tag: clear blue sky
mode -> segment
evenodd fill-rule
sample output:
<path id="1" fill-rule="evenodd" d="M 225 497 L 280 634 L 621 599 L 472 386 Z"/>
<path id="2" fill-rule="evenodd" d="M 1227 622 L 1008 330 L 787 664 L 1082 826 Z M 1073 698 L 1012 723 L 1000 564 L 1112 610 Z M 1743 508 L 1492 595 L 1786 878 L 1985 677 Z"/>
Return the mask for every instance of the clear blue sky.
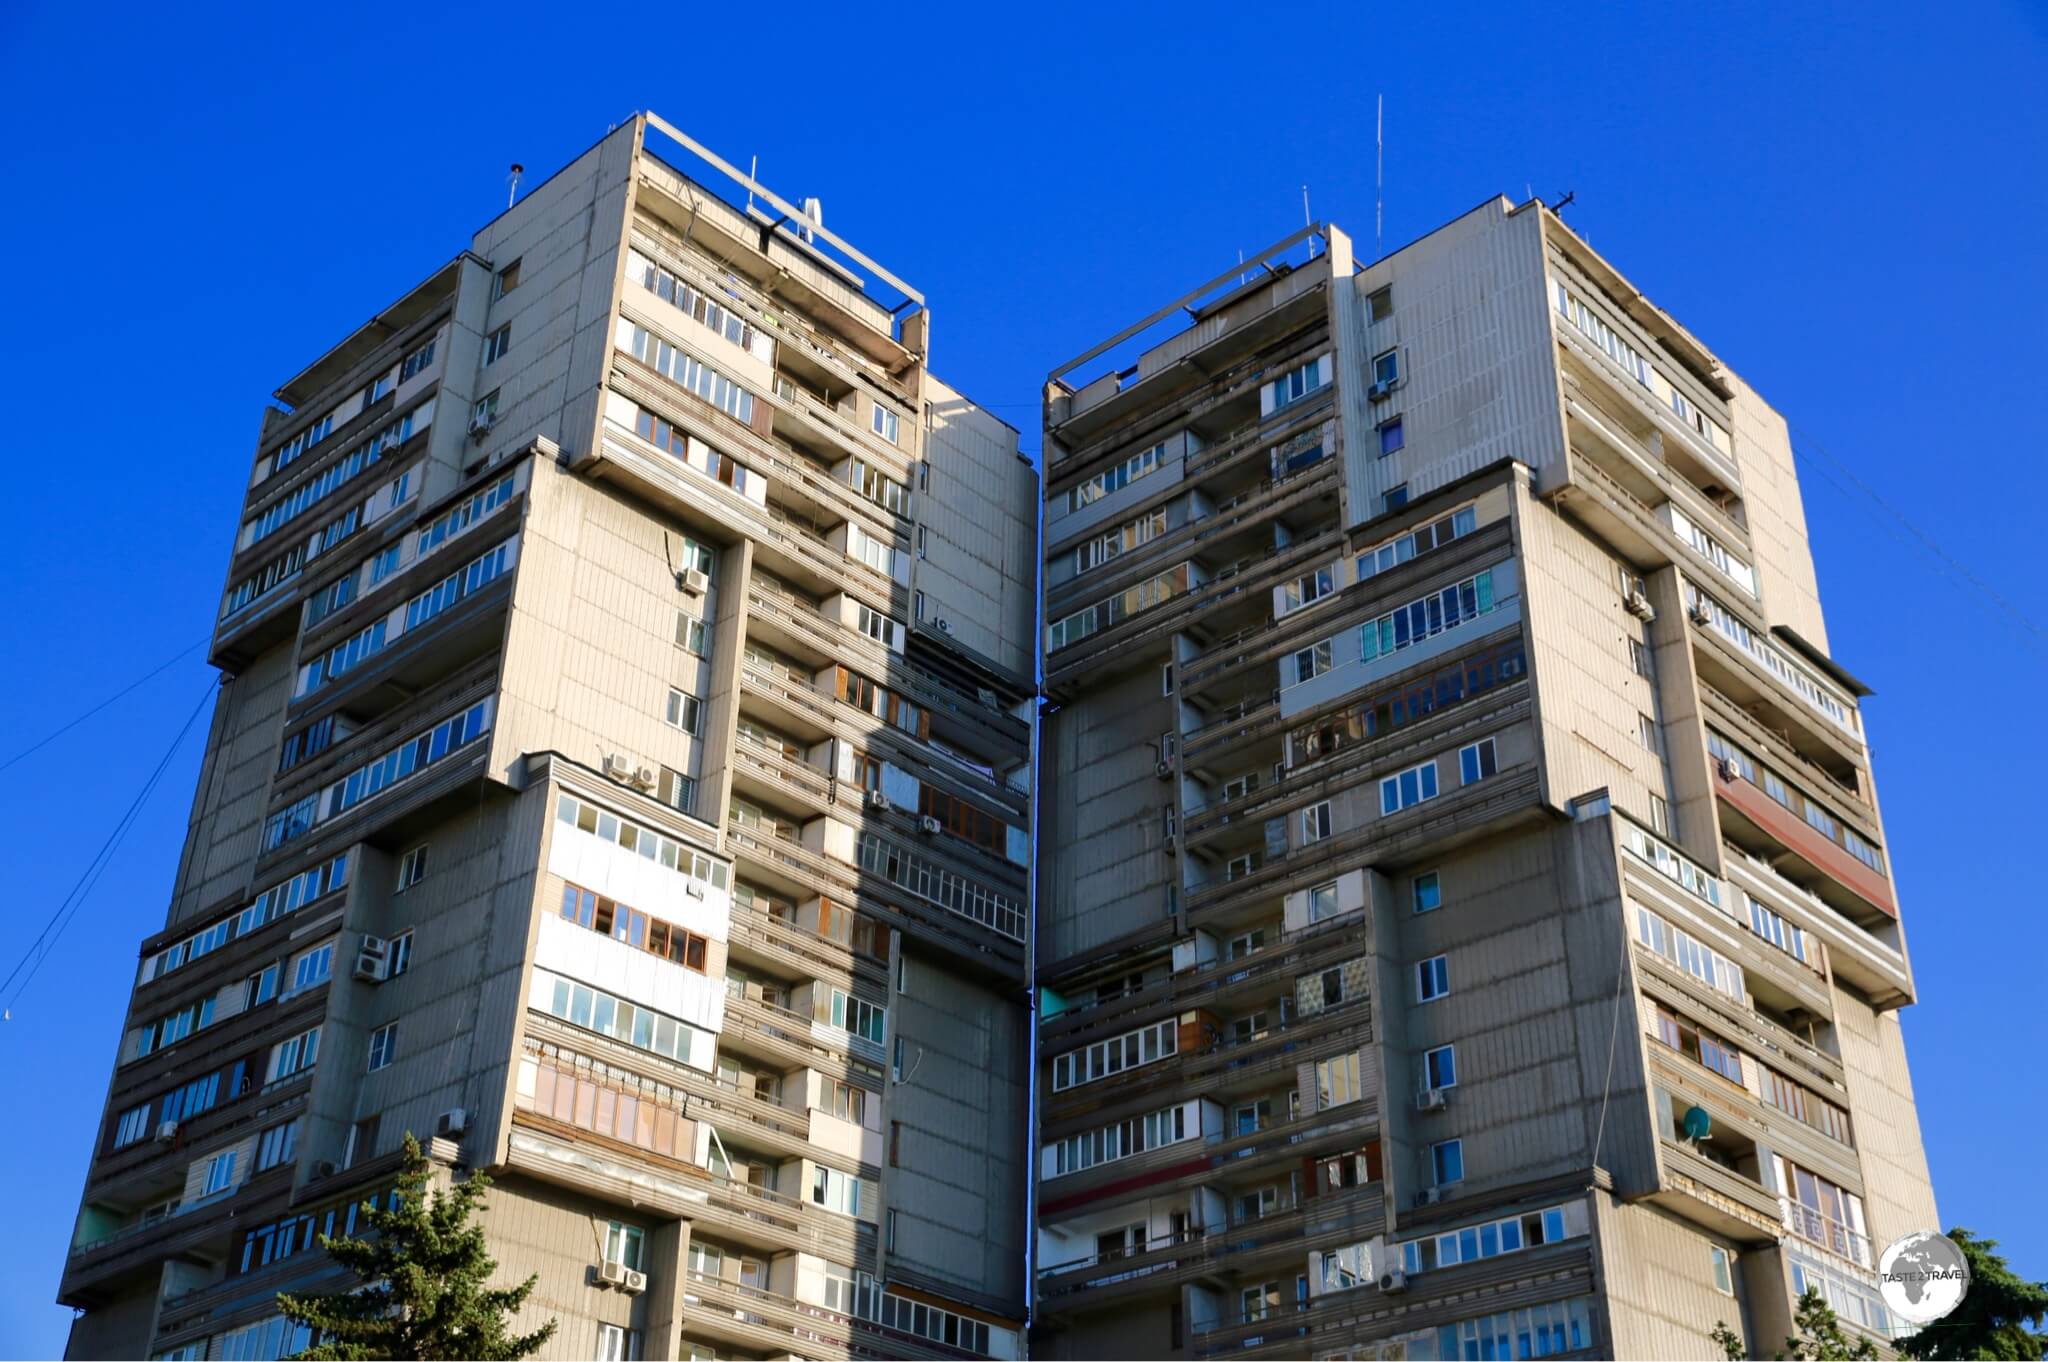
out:
<path id="1" fill-rule="evenodd" d="M 975 4 L 899 35 L 853 11 L 778 6 L 770 40 L 720 45 L 724 25 L 688 8 L 503 6 L 469 17 L 401 5 L 344 17 L 319 5 L 227 11 L 21 3 L 0 6 L 0 258 L 11 262 L 0 329 L 9 418 L 0 577 L 12 594 L 0 760 L 208 633 L 264 398 L 272 387 L 450 256 L 502 205 L 509 161 L 546 175 L 635 108 L 651 106 L 789 196 L 821 195 L 828 222 L 933 299 L 936 370 L 1035 436 L 1037 387 L 1051 365 L 1300 223 L 1304 181 L 1317 214 L 1372 242 L 1374 94 L 1387 96 L 1387 242 L 1403 242 L 1493 194 L 1577 192 L 1568 220 L 1820 444 L 1971 573 L 2040 621 L 2042 375 L 2048 372 L 2048 181 L 2040 93 L 2048 87 L 2048 12 L 2034 5 L 1784 6 L 1503 7 L 1452 15 L 1431 6 L 1177 6 L 1167 27 L 1142 28 L 1135 5 L 1016 16 Z M 1803 476 L 1835 657 L 1878 690 L 1866 710 L 1922 1001 L 1905 1019 L 1942 1217 L 2001 1238 L 2026 1274 L 2048 1278 L 2048 1217 L 2035 1147 L 2043 1115 L 2039 850 L 2043 724 L 1964 721 L 2039 696 L 2048 636 L 1964 583 L 1863 492 L 1815 460 Z M 142 934 L 160 928 L 197 768 L 194 738 L 0 1034 L 0 1083 L 15 1111 L 0 1127 L 0 1355 L 60 1351 L 68 1315 L 51 1304 Z M 5 774 L 0 800 L 11 911 L 0 931 L 1 974 L 68 891 L 206 683 L 196 654 Z"/>

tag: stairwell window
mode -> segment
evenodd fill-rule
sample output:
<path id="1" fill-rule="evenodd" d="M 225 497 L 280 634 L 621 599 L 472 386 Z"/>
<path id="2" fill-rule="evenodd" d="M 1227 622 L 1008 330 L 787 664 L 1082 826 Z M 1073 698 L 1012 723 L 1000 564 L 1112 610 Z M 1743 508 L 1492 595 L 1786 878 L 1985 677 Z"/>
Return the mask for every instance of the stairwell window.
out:
<path id="1" fill-rule="evenodd" d="M 1405 446 L 1403 422 L 1399 416 L 1383 423 L 1378 427 L 1379 451 L 1381 457 L 1389 456 Z"/>
<path id="2" fill-rule="evenodd" d="M 1432 1089 L 1445 1089 L 1455 1086 L 1457 1082 L 1454 1046 L 1446 1045 L 1427 1050 L 1424 1056 L 1425 1086 Z"/>
<path id="3" fill-rule="evenodd" d="M 1353 1051 L 1318 1061 L 1315 1067 L 1319 1110 L 1340 1106 L 1358 1100 L 1362 1095 L 1358 1053 Z"/>
<path id="4" fill-rule="evenodd" d="M 1332 812 L 1330 801 L 1323 801 L 1301 811 L 1301 838 L 1306 845 L 1326 839 L 1332 835 Z"/>
<path id="5" fill-rule="evenodd" d="M 393 893 L 401 893 L 419 882 L 426 872 L 428 847 L 425 843 L 406 852 L 400 861 Z"/>
<path id="6" fill-rule="evenodd" d="M 371 1034 L 368 1050 L 367 1072 L 376 1072 L 386 1067 L 395 1059 L 398 1024 L 393 1022 L 375 1030 Z"/>
<path id="7" fill-rule="evenodd" d="M 494 330 L 486 339 L 484 347 L 483 362 L 487 368 L 509 351 L 511 325 L 508 323 Z"/>
<path id="8" fill-rule="evenodd" d="M 1333 643 L 1327 640 L 1298 651 L 1292 655 L 1293 685 L 1305 682 L 1332 669 Z"/>
<path id="9" fill-rule="evenodd" d="M 702 618 L 678 611 L 675 642 L 687 652 L 699 657 L 706 656 L 708 647 L 708 631 Z"/>
<path id="10" fill-rule="evenodd" d="M 501 298 L 518 288 L 521 278 L 522 259 L 516 259 L 497 272 L 494 285 L 494 298 Z"/>
<path id="11" fill-rule="evenodd" d="M 671 689 L 668 695 L 665 718 L 667 723 L 695 737 L 699 735 L 702 715 L 702 703 L 699 698 L 676 689 Z"/>
<path id="12" fill-rule="evenodd" d="M 1462 1182 L 1465 1174 L 1461 1140 L 1455 1139 L 1434 1143 L 1431 1148 L 1433 1184 L 1440 1187 Z"/>
<path id="13" fill-rule="evenodd" d="M 1372 374 L 1374 383 L 1391 387 L 1398 384 L 1401 376 L 1398 349 L 1390 349 L 1375 356 L 1372 362 Z"/>
<path id="14" fill-rule="evenodd" d="M 616 1262 L 631 1270 L 644 1272 L 644 1231 L 640 1227 L 612 1221 L 607 1224 L 603 1258 L 608 1262 Z"/>
<path id="15" fill-rule="evenodd" d="M 1417 963 L 1415 969 L 1417 1003 L 1425 1003 L 1446 996 L 1449 992 L 1447 956 L 1438 955 Z"/>
<path id="16" fill-rule="evenodd" d="M 1441 903 L 1440 872 L 1429 872 L 1415 877 L 1412 888 L 1413 911 L 1418 914 L 1436 909 Z"/>
<path id="17" fill-rule="evenodd" d="M 1470 785 L 1497 774 L 1498 766 L 1495 739 L 1490 737 L 1459 749 L 1459 759 L 1462 785 Z"/>

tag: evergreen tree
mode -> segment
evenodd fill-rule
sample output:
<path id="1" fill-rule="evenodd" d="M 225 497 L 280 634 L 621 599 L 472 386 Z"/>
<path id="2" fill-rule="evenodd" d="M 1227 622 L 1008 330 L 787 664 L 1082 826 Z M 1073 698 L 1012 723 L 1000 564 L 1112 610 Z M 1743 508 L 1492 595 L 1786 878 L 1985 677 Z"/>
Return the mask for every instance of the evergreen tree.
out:
<path id="1" fill-rule="evenodd" d="M 1794 1359 L 1800 1362 L 1862 1362 L 1877 1356 L 1874 1344 L 1866 1337 L 1846 1333 L 1832 1309 L 1816 1289 L 1808 1289 L 1799 1300 L 1795 1317 L 1795 1334 L 1787 1338 L 1782 1349 L 1774 1355 L 1778 1362 Z M 1747 1355 L 1743 1342 L 1724 1322 L 1718 1321 L 1711 1339 L 1721 1348 L 1730 1362 L 1743 1362 Z"/>
<path id="2" fill-rule="evenodd" d="M 493 1289 L 486 1285 L 497 1265 L 487 1252 L 482 1227 L 469 1223 L 472 1213 L 481 1210 L 489 1179 L 474 1172 L 448 1192 L 428 1192 L 431 1165 L 409 1132 L 394 1205 L 385 1210 L 365 1203 L 358 1215 L 376 1235 L 366 1239 L 321 1235 L 320 1247 L 365 1284 L 356 1290 L 307 1296 L 279 1294 L 278 1305 L 285 1318 L 308 1327 L 316 1343 L 294 1356 L 300 1359 L 457 1359 L 515 1360 L 529 1356 L 553 1335 L 558 1323 L 551 1319 L 535 1332 L 517 1336 L 508 1331 L 509 1321 L 535 1287 L 535 1276 L 515 1288 Z"/>
<path id="3" fill-rule="evenodd" d="M 1898 1343 L 1903 1355 L 1925 1359 L 2042 1359 L 2048 1356 L 2048 1335 L 2032 1330 L 2048 1317 L 2048 1283 L 2031 1282 L 2017 1276 L 1996 1251 L 1997 1241 L 1978 1238 L 1965 1228 L 1951 1228 L 1946 1235 L 1963 1252 L 1971 1275 L 1968 1291 L 1954 1312 Z"/>

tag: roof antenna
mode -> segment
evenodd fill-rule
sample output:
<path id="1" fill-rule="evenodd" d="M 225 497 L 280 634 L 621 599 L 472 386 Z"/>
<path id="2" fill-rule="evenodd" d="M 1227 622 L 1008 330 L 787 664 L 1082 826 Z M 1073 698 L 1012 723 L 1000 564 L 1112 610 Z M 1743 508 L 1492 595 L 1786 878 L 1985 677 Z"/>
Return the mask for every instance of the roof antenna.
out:
<path id="1" fill-rule="evenodd" d="M 754 198 L 753 183 L 758 181 L 758 153 L 750 157 L 749 182 L 747 197 L 747 211 L 751 214 Z"/>
<path id="2" fill-rule="evenodd" d="M 1304 230 L 1313 228 L 1313 221 L 1311 213 L 1308 186 L 1304 183 L 1302 187 L 1302 199 L 1304 215 Z M 1308 245 L 1308 254 L 1311 261 L 1315 256 L 1315 242 L 1312 235 Z"/>
<path id="3" fill-rule="evenodd" d="M 515 202 L 523 172 L 523 165 L 515 162 L 511 164 L 508 176 L 508 192 L 507 209 L 511 208 Z"/>
<path id="4" fill-rule="evenodd" d="M 1562 210 L 1574 202 L 1575 198 L 1575 191 L 1567 191 L 1554 203 L 1549 206 L 1551 212 L 1561 214 Z"/>
<path id="5" fill-rule="evenodd" d="M 1383 255 L 1383 205 L 1384 95 L 1382 91 L 1377 97 L 1376 110 L 1376 186 L 1375 209 L 1375 261 Z"/>

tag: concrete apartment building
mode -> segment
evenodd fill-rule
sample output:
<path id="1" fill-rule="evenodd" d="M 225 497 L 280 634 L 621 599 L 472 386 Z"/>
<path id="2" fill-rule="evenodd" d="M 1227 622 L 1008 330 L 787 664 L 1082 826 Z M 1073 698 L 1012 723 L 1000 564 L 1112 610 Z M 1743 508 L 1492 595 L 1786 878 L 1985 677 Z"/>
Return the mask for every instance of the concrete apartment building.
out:
<path id="1" fill-rule="evenodd" d="M 313 1239 L 388 1185 L 404 1133 L 417 1133 L 438 1163 L 488 1169 L 497 1180 L 486 1226 L 506 1277 L 540 1276 L 524 1322 L 560 1320 L 544 1357 L 1013 1357 L 1022 1355 L 1030 1033 L 1027 968 L 1038 483 L 1011 430 L 928 372 L 929 313 L 911 286 L 652 115 L 639 115 L 519 199 L 446 264 L 285 383 L 264 418 L 210 654 L 223 679 L 164 929 L 146 941 L 62 1286 L 74 1357 L 272 1358 L 300 1344 L 276 1315 L 274 1293 L 339 1284 Z"/>
<path id="2" fill-rule="evenodd" d="M 1722 1319 L 1765 1350 L 1789 1333 L 1791 1302 L 1815 1286 L 1851 1326 L 1886 1336 L 1872 1247 L 1937 1224 L 1897 1016 L 1914 995 L 1853 676 L 1830 658 L 1785 420 L 1542 205 L 1494 199 L 1364 268 L 1339 230 L 1309 228 L 1172 303 L 1052 374 L 1045 406 L 1045 690 L 1040 724 L 1035 1357 L 1705 1357 Z"/>

